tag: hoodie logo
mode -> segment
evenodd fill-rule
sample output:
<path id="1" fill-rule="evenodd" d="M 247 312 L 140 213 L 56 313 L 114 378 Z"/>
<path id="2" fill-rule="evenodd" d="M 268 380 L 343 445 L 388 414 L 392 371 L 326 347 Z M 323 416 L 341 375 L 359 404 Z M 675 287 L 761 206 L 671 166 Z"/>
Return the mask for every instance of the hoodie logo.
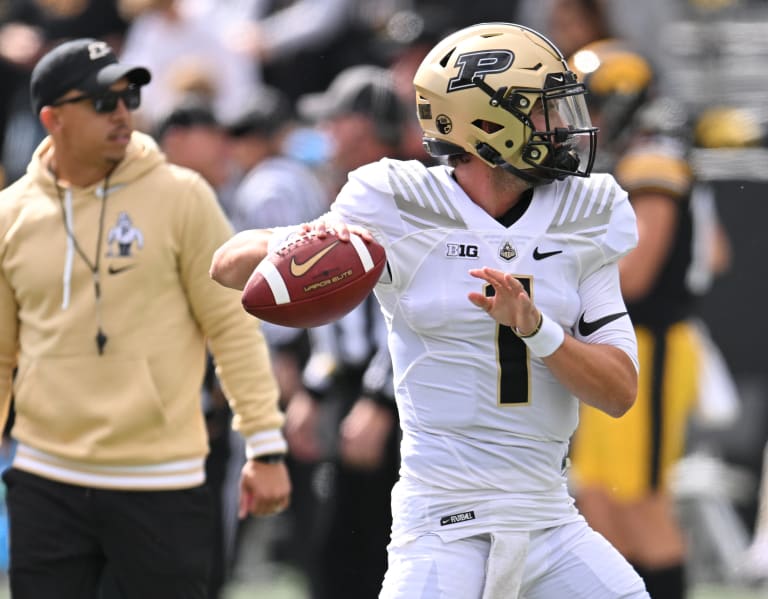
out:
<path id="1" fill-rule="evenodd" d="M 107 244 L 108 246 L 106 256 L 128 257 L 132 256 L 132 248 L 142 249 L 144 244 L 144 239 L 140 230 L 134 226 L 130 217 L 125 211 L 119 213 L 116 224 L 110 230 L 108 234 Z"/>
<path id="2" fill-rule="evenodd" d="M 116 267 L 110 264 L 107 270 L 110 275 L 116 275 L 133 268 L 137 265 L 134 264 L 130 264 L 120 267 Z"/>

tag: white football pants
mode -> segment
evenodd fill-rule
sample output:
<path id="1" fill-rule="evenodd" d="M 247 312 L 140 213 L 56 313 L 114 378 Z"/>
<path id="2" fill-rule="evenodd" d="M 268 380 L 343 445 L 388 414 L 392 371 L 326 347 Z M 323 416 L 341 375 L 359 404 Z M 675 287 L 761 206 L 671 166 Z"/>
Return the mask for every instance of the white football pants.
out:
<path id="1" fill-rule="evenodd" d="M 643 581 L 618 551 L 584 522 L 580 521 L 547 530 L 528 533 L 495 533 L 475 536 L 445 543 L 436 534 L 428 534 L 402 546 L 389 548 L 389 565 L 379 599 L 564 599 L 649 599 Z"/>

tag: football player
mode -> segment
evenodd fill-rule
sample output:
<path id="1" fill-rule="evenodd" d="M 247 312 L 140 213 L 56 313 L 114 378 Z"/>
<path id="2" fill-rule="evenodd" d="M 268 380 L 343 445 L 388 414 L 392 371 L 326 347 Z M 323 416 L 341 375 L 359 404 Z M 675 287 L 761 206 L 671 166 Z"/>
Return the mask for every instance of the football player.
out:
<path id="1" fill-rule="evenodd" d="M 586 598 L 647 597 L 643 582 L 619 552 L 589 526 L 577 510 L 567 488 L 567 457 L 581 402 L 618 418 L 632 407 L 637 391 L 637 343 L 620 290 L 618 261 L 637 244 L 636 219 L 625 192 L 610 175 L 591 175 L 597 139 L 585 104 L 583 88 L 557 48 L 539 33 L 514 23 L 485 23 L 462 29 L 441 40 L 424 59 L 414 78 L 417 111 L 427 150 L 444 162 L 437 166 L 385 159 L 353 171 L 328 213 L 314 222 L 292 228 L 241 232 L 215 252 L 210 275 L 223 285 L 241 289 L 256 264 L 297 231 L 332 229 L 345 240 L 352 230 L 385 246 L 389 265 L 375 290 L 388 326 L 396 398 L 402 429 L 400 477 L 392 492 L 393 528 L 381 598 Z"/>
<path id="2" fill-rule="evenodd" d="M 601 532 L 624 554 L 642 576 L 652 598 L 682 599 L 685 595 L 686 540 L 678 522 L 670 482 L 671 469 L 684 454 L 687 428 L 702 391 L 699 385 L 704 356 L 699 327 L 692 319 L 696 314 L 696 295 L 708 289 L 714 273 L 728 266 L 728 241 L 709 203 L 713 200 L 696 182 L 688 158 L 688 117 L 672 99 L 654 96 L 654 72 L 649 62 L 624 42 L 616 39 L 605 39 L 588 44 L 574 54 L 568 62 L 588 88 L 588 101 L 593 121 L 600 126 L 600 152 L 604 165 L 627 191 L 638 220 L 639 246 L 619 263 L 623 294 L 637 334 L 640 369 L 639 392 L 635 407 L 625 419 L 610 421 L 602 414 L 583 405 L 580 427 L 573 445 L 573 481 L 579 507 L 592 526 Z"/>

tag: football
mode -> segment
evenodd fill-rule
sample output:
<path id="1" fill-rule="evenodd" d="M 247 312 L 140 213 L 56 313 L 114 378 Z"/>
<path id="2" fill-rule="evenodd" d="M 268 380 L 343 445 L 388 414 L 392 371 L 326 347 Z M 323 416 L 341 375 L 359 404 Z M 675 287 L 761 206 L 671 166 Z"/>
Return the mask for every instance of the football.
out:
<path id="1" fill-rule="evenodd" d="M 386 263 L 385 250 L 379 243 L 366 241 L 352 233 L 349 242 L 343 242 L 330 231 L 325 237 L 319 238 L 313 233 L 306 233 L 290 241 L 267 256 L 255 269 L 244 287 L 241 298 L 244 309 L 250 314 L 268 322 L 291 327 L 304 328 L 319 326 L 339 319 L 363 301 L 378 281 Z"/>

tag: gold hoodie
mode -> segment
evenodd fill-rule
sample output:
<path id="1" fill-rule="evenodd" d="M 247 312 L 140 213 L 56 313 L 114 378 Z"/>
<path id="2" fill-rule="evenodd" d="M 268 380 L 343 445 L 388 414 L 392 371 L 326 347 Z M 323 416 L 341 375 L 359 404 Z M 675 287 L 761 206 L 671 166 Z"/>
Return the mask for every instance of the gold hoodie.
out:
<path id="1" fill-rule="evenodd" d="M 235 413 L 235 427 L 246 437 L 248 457 L 285 451 L 277 389 L 259 323 L 242 309 L 238 293 L 214 283 L 207 274 L 213 251 L 233 234 L 210 186 L 195 172 L 169 164 L 152 139 L 135 131 L 125 158 L 106 180 L 87 188 L 59 188 L 47 167 L 51 144 L 46 138 L 36 150 L 24 177 L 0 193 L 0 423 L 6 420 L 13 387 L 16 417 L 12 433 L 19 443 L 13 466 L 54 480 L 102 488 L 151 489 L 184 488 L 202 484 L 208 443 L 201 405 L 201 388 L 205 365 L 206 341 L 214 355 L 222 385 Z M 95 340 L 99 327 L 108 338 L 101 355 Z M 96 302 L 95 280 L 100 284 L 100 301 Z"/>

